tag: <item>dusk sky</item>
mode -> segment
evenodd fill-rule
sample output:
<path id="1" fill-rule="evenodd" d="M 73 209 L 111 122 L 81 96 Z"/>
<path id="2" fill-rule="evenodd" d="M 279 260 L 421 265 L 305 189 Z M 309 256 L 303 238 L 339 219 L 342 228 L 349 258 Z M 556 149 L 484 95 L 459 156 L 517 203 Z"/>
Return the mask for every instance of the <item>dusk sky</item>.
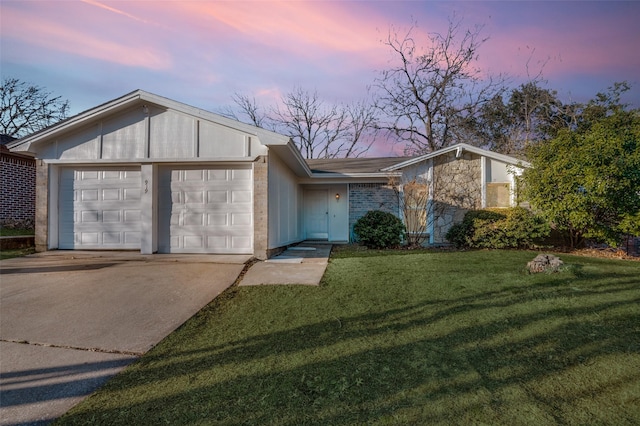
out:
<path id="1" fill-rule="evenodd" d="M 444 32 L 452 14 L 462 19 L 464 29 L 483 24 L 482 35 L 490 38 L 479 50 L 481 68 L 488 73 L 506 73 L 513 77 L 514 85 L 525 80 L 527 59 L 534 74 L 545 61 L 543 72 L 550 88 L 558 91 L 562 100 L 586 101 L 618 81 L 628 81 L 634 87 L 624 100 L 640 108 L 640 1 L 495 2 L 369 1 L 108 1 L 89 0 L 49 1 L 0 1 L 1 77 L 15 77 L 38 85 L 70 101 L 72 115 L 137 89 L 141 89 L 214 112 L 232 103 L 232 95 L 236 92 L 255 96 L 259 103 L 270 104 L 295 86 L 314 91 L 328 101 L 348 101 L 364 98 L 367 88 L 393 58 L 381 41 L 391 29 L 406 30 L 414 20 L 418 24 L 414 34 L 419 42 L 430 32 Z"/>

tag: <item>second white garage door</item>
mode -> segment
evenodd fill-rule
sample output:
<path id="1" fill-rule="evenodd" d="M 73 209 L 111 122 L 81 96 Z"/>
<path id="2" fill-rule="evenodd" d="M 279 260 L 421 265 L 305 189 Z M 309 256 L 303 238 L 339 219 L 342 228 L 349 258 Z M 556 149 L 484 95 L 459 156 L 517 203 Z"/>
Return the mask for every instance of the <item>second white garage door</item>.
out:
<path id="1" fill-rule="evenodd" d="M 249 254 L 253 253 L 253 220 L 252 171 L 250 165 L 243 168 L 198 168 L 174 167 L 161 169 L 159 180 L 159 251 L 166 253 L 222 253 Z"/>

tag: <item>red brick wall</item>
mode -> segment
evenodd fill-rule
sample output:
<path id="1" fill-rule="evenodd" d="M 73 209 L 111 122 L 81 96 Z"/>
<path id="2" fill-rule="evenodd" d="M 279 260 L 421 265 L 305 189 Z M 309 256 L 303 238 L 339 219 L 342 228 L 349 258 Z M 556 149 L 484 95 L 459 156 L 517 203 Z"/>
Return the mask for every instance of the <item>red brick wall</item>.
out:
<path id="1" fill-rule="evenodd" d="M 35 214 L 35 182 L 36 168 L 34 159 L 26 156 L 11 153 L 3 149 L 0 155 L 0 223 L 3 224 L 18 221 L 33 225 Z"/>

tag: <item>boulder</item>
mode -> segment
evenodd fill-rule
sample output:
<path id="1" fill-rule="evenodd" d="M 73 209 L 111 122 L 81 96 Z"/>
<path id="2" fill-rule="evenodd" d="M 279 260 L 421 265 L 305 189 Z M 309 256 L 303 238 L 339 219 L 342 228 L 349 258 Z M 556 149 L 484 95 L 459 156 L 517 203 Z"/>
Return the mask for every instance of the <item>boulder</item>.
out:
<path id="1" fill-rule="evenodd" d="M 549 254 L 539 254 L 531 261 L 527 263 L 527 268 L 530 273 L 551 272 L 558 272 L 560 267 L 563 265 L 563 261 L 558 258 L 557 256 Z"/>

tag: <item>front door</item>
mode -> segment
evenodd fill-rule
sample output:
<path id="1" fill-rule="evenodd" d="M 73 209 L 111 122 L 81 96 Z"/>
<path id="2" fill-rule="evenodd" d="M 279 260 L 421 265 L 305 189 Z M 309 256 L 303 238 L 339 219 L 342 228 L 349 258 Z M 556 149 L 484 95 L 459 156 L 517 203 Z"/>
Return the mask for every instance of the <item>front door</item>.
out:
<path id="1" fill-rule="evenodd" d="M 306 239 L 319 239 L 328 240 L 328 190 L 306 190 L 304 194 L 305 216 L 305 221 Z"/>

